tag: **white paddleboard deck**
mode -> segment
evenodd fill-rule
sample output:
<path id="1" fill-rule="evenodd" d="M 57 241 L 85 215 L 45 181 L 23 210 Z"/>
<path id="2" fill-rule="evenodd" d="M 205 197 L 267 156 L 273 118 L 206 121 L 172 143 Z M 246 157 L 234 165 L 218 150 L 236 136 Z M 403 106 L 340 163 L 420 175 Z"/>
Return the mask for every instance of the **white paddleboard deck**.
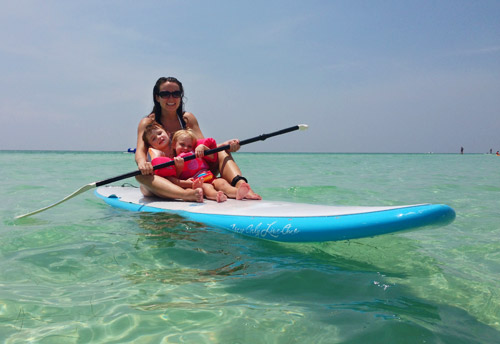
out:
<path id="1" fill-rule="evenodd" d="M 453 209 L 445 205 L 424 204 L 397 206 L 364 207 L 360 206 L 329 206 L 275 201 L 229 200 L 222 203 L 207 200 L 203 203 L 195 203 L 169 200 L 153 197 L 144 197 L 138 188 L 126 186 L 104 186 L 96 189 L 96 195 L 112 206 L 133 211 L 154 212 L 165 212 L 182 216 L 187 219 L 230 230 L 239 233 L 255 237 L 278 241 L 299 242 L 345 240 L 372 236 L 433 225 L 438 226 L 446 225 L 454 220 L 455 216 Z"/>

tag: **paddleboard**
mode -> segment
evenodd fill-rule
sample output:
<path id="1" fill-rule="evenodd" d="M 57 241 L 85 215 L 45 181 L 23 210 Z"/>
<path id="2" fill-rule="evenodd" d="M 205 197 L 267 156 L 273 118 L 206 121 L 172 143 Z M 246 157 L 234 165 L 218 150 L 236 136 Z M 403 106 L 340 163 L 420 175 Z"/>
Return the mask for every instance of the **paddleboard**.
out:
<path id="1" fill-rule="evenodd" d="M 153 197 L 144 197 L 138 188 L 127 186 L 102 186 L 95 189 L 95 194 L 111 206 L 131 211 L 146 212 L 163 212 L 179 215 L 189 220 L 224 229 L 252 237 L 283 242 L 319 242 L 345 240 L 368 237 L 431 226 L 444 226 L 454 221 L 455 213 L 451 207 L 441 204 L 424 204 L 397 206 L 332 206 L 261 200 L 257 201 L 245 200 L 239 201 L 231 199 L 222 203 L 207 200 L 203 203 L 195 203 L 169 200 Z"/>

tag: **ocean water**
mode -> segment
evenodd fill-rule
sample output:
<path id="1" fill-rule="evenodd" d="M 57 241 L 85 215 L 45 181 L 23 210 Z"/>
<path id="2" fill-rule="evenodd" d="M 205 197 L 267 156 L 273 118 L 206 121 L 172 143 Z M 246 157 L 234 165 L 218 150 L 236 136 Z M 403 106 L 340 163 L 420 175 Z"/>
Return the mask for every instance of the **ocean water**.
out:
<path id="1" fill-rule="evenodd" d="M 26 219 L 14 220 L 14 216 L 51 204 L 86 184 L 134 170 L 133 155 L 124 153 L 36 152 L 5 152 L 0 152 L 1 192 L 4 201 L 0 204 L 0 343 L 13 343 L 500 343 L 500 158 L 492 155 L 466 154 L 284 154 L 236 153 L 235 158 L 254 188 L 266 199 L 333 205 L 391 205 L 421 203 L 443 203 L 455 208 L 458 217 L 451 225 L 377 237 L 338 242 L 296 244 L 276 243 L 250 238 L 164 214 L 133 213 L 109 207 L 90 191 L 47 211 Z M 136 185 L 134 179 L 124 181 Z"/>

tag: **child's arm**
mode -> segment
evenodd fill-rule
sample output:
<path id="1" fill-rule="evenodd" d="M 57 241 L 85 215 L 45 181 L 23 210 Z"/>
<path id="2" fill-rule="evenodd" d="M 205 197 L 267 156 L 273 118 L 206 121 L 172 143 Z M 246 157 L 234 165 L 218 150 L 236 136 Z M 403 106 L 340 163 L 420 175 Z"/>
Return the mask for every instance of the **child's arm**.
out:
<path id="1" fill-rule="evenodd" d="M 197 158 L 202 158 L 204 155 L 204 151 L 209 149 L 210 148 L 203 144 L 199 144 L 195 149 L 195 154 Z"/>
<path id="2" fill-rule="evenodd" d="M 188 180 L 183 180 L 176 177 L 167 177 L 168 180 L 172 182 L 172 183 L 185 189 L 191 189 L 193 186 L 193 182 L 192 178 L 186 179 Z"/>
<path id="3" fill-rule="evenodd" d="M 176 171 L 176 175 L 178 179 L 183 170 L 184 166 L 184 160 L 182 157 L 178 156 L 174 157 L 174 163 Z"/>
<path id="4" fill-rule="evenodd" d="M 176 185 L 177 185 L 183 188 L 193 188 L 194 182 L 192 178 L 186 179 L 180 179 L 179 177 L 181 174 L 183 170 L 184 166 L 184 160 L 182 156 L 177 156 L 175 157 L 174 158 L 174 163 L 176 171 L 176 176 L 172 176 L 166 179 L 168 179 L 169 180 Z"/>
<path id="5" fill-rule="evenodd" d="M 218 147 L 217 143 L 216 143 L 215 139 L 211 138 L 206 138 L 197 141 L 197 146 L 195 150 L 195 153 L 197 157 L 204 157 L 204 160 L 210 163 L 217 161 L 218 156 L 219 155 L 215 153 L 207 156 L 204 156 L 204 151 L 208 149 L 213 149 Z M 199 149 L 200 153 L 197 153 Z"/>

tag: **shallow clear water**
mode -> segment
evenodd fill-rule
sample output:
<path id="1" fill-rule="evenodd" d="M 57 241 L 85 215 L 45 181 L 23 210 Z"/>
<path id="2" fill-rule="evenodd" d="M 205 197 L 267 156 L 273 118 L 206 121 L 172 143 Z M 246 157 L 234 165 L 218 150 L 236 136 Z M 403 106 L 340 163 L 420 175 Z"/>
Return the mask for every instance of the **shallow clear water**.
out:
<path id="1" fill-rule="evenodd" d="M 0 152 L 1 189 L 4 200 L 0 207 L 0 339 L 6 343 L 322 343 L 498 343 L 500 336 L 500 177 L 500 158 L 492 155 L 384 154 L 282 154 L 238 153 L 235 157 L 256 191 L 267 199 L 337 205 L 393 205 L 431 202 L 449 204 L 458 213 L 455 222 L 444 227 L 342 242 L 295 244 L 275 243 L 246 237 L 163 214 L 139 214 L 111 208 L 88 192 L 54 208 L 29 218 L 15 221 L 14 216 L 51 204 L 86 184 L 134 170 L 133 155 L 120 153 L 29 152 Z"/>

